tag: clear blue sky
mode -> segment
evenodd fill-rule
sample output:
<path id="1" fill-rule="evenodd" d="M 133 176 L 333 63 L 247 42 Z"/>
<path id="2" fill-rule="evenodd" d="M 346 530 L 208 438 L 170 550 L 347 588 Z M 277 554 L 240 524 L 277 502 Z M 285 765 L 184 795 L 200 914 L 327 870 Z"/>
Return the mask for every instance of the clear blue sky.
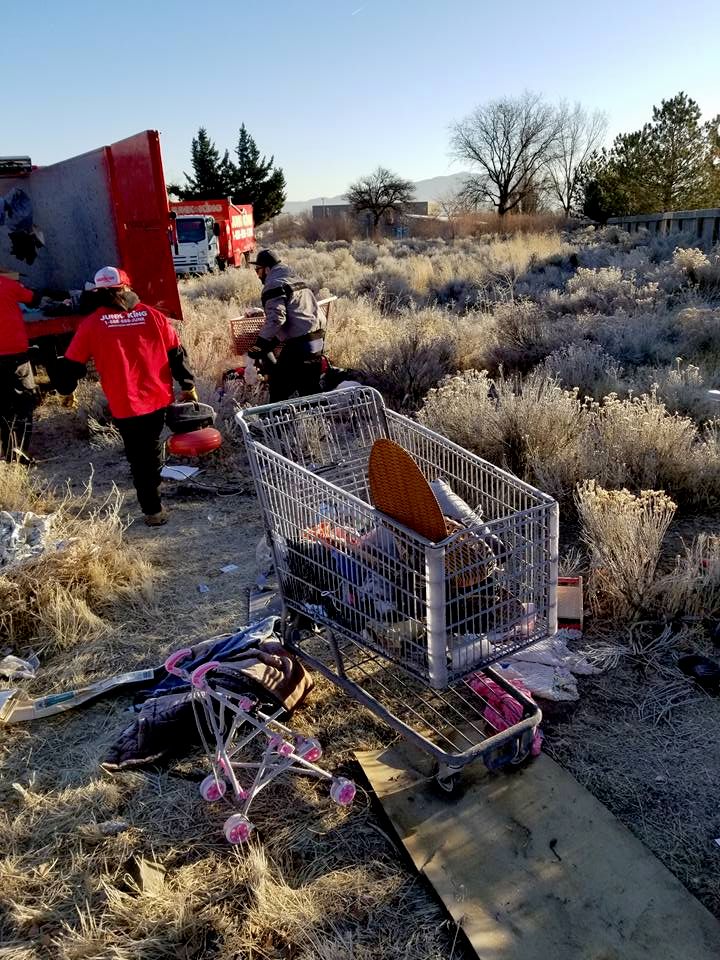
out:
<path id="1" fill-rule="evenodd" d="M 720 2 L 713 0 L 522 0 L 500 3 L 495 0 L 269 0 L 126 0 L 118 4 L 80 0 L 2 0 L 0 83 L 3 116 L 0 155 L 30 154 L 35 163 L 48 164 L 147 128 L 160 129 L 167 179 L 177 178 L 189 165 L 190 140 L 201 124 L 221 147 L 233 147 L 243 121 L 264 153 L 273 154 L 285 170 L 290 200 L 342 193 L 349 182 L 381 163 L 414 181 L 462 169 L 448 158 L 448 124 L 485 100 L 531 88 L 554 100 L 563 97 L 609 113 L 610 134 L 637 128 L 650 117 L 652 105 L 682 89 L 698 101 L 706 117 L 720 113 Z"/>

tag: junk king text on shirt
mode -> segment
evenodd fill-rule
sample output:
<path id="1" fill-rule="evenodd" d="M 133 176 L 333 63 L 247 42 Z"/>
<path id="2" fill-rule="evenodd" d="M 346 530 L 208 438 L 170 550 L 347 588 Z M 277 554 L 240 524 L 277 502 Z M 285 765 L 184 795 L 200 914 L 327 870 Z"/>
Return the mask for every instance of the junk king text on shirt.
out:
<path id="1" fill-rule="evenodd" d="M 109 327 L 117 327 L 141 325 L 144 324 L 148 316 L 147 310 L 134 310 L 130 312 L 124 312 L 109 314 L 104 314 L 100 317 L 101 321 Z"/>

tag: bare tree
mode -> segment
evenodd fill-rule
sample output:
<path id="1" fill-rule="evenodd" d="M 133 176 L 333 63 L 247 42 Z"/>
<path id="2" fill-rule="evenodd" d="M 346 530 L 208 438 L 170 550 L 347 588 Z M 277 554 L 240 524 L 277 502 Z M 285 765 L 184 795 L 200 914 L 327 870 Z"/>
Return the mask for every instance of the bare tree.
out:
<path id="1" fill-rule="evenodd" d="M 378 167 L 373 173 L 358 180 L 349 187 L 346 193 L 346 199 L 356 212 L 369 211 L 373 220 L 373 233 L 375 233 L 382 218 L 388 211 L 401 211 L 403 207 L 414 199 L 414 183 L 400 177 L 383 167 Z"/>
<path id="2" fill-rule="evenodd" d="M 464 189 L 465 199 L 476 206 L 488 202 L 493 204 L 501 217 L 521 204 L 530 189 L 534 189 L 540 172 L 553 156 L 558 128 L 558 112 L 539 95 L 527 92 L 520 97 L 495 100 L 478 107 L 471 115 L 451 125 L 451 149 L 456 158 L 475 165 L 479 170 L 469 178 Z"/>
<path id="3" fill-rule="evenodd" d="M 562 100 L 557 111 L 558 130 L 554 154 L 547 164 L 547 178 L 552 195 L 560 204 L 566 216 L 569 216 L 573 202 L 577 194 L 581 169 L 596 149 L 600 147 L 605 136 L 607 128 L 607 116 L 601 112 L 588 113 L 578 101 L 572 106 Z"/>

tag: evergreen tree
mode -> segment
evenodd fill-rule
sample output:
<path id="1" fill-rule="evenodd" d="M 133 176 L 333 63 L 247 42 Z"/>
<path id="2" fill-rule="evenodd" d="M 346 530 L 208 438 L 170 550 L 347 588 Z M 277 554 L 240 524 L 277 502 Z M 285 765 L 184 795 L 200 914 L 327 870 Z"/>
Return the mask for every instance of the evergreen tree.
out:
<path id="1" fill-rule="evenodd" d="M 720 183 L 720 151 L 717 164 L 713 163 L 713 136 L 718 137 L 718 122 L 712 122 L 702 125 L 699 105 L 681 92 L 669 100 L 663 100 L 660 107 L 654 107 L 652 121 L 638 131 L 617 136 L 609 152 L 594 155 L 583 171 L 584 212 L 592 218 L 605 221 L 607 217 L 697 208 L 716 202 Z"/>
<path id="2" fill-rule="evenodd" d="M 233 176 L 232 200 L 237 204 L 253 204 L 254 219 L 256 226 L 279 214 L 286 200 L 284 172 L 279 168 L 274 168 L 274 156 L 267 158 L 262 156 L 253 138 L 242 123 L 236 148 L 237 164 L 232 164 Z"/>
<path id="3" fill-rule="evenodd" d="M 647 170 L 648 191 L 651 202 L 659 210 L 676 210 L 692 208 L 703 202 L 707 189 L 708 157 L 708 131 L 701 123 L 701 112 L 698 104 L 682 92 L 669 100 L 663 100 L 660 107 L 653 107 L 653 122 L 646 128 L 648 141 Z"/>
<path id="4" fill-rule="evenodd" d="M 176 195 L 183 199 L 218 199 L 228 197 L 233 189 L 234 170 L 227 149 L 222 157 L 214 142 L 209 137 L 205 128 L 201 127 L 198 131 L 197 137 L 193 138 L 191 148 L 191 161 L 194 175 L 184 174 L 187 186 L 169 185 L 168 192 Z"/>

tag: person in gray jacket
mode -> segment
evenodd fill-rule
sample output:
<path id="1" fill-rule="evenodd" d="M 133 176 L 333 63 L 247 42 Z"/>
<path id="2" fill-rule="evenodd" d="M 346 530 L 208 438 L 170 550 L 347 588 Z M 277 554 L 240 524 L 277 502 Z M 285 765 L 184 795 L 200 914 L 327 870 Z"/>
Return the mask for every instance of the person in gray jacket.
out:
<path id="1" fill-rule="evenodd" d="M 270 250 L 261 250 L 252 262 L 263 285 L 261 297 L 266 319 L 250 357 L 267 357 L 279 343 L 282 347 L 274 362 L 267 365 L 271 402 L 283 401 L 296 393 L 301 397 L 320 392 L 320 382 L 326 323 L 326 318 L 313 293 L 305 282 L 301 279 Z"/>

